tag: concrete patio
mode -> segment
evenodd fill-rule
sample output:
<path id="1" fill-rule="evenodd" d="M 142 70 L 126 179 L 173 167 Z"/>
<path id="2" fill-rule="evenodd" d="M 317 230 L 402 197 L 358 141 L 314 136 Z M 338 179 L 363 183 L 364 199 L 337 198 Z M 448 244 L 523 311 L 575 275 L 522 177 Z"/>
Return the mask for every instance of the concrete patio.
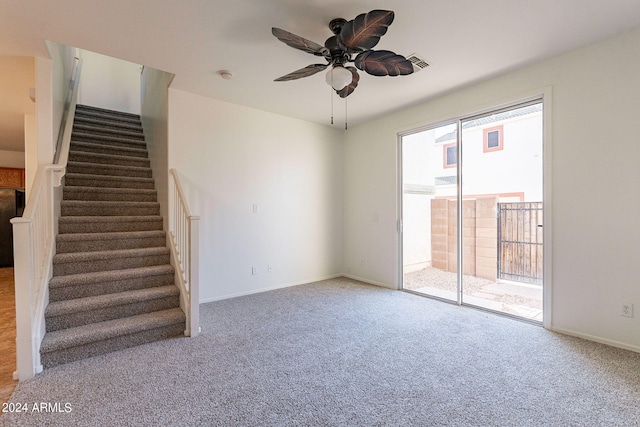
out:
<path id="1" fill-rule="evenodd" d="M 542 306 L 542 286 L 506 281 L 493 281 L 465 275 L 463 279 L 463 303 L 517 316 L 530 320 L 542 322 L 543 311 Z M 404 289 L 436 297 L 456 301 L 457 283 L 456 273 L 449 272 L 430 267 L 417 270 L 405 269 L 404 280 Z"/>

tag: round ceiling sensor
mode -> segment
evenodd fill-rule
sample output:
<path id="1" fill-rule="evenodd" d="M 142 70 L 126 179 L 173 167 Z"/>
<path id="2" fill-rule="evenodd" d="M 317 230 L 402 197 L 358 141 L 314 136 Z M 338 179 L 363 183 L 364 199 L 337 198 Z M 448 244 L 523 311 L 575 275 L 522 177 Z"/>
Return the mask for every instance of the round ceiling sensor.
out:
<path id="1" fill-rule="evenodd" d="M 233 78 L 233 74 L 230 71 L 226 70 L 222 70 L 217 73 L 225 80 L 230 80 Z"/>

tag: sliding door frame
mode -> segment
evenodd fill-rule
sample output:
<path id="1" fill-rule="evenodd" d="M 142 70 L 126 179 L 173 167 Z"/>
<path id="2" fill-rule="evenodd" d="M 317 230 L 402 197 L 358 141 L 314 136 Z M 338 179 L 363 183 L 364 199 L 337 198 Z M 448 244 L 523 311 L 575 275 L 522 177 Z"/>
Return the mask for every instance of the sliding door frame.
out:
<path id="1" fill-rule="evenodd" d="M 456 223 L 458 228 L 457 237 L 457 301 L 443 300 L 454 304 L 463 305 L 462 292 L 463 269 L 462 220 L 462 167 L 463 161 L 461 140 L 462 136 L 462 122 L 496 112 L 511 109 L 538 102 L 542 102 L 543 108 L 543 172 L 543 276 L 543 327 L 551 329 L 553 324 L 552 319 L 552 197 L 552 144 L 551 105 L 552 87 L 548 87 L 517 97 L 492 103 L 480 108 L 453 115 L 447 119 L 438 120 L 402 130 L 397 133 L 397 174 L 398 180 L 397 193 L 398 231 L 397 248 L 397 288 L 402 289 L 404 279 L 403 266 L 403 166 L 402 141 L 403 137 L 420 132 L 455 123 L 457 127 L 457 135 L 456 139 L 457 147 L 457 214 Z M 482 307 L 470 306 L 478 309 Z"/>

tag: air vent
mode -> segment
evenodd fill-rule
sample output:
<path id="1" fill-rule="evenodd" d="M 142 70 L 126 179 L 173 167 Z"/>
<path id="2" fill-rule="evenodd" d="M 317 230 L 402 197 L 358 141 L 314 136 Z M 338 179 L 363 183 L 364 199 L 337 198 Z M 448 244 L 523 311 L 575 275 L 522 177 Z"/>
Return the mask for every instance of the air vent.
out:
<path id="1" fill-rule="evenodd" d="M 419 55 L 414 53 L 406 57 L 413 65 L 414 69 L 414 72 L 417 72 L 428 67 L 430 65 L 429 64 L 424 58 Z"/>

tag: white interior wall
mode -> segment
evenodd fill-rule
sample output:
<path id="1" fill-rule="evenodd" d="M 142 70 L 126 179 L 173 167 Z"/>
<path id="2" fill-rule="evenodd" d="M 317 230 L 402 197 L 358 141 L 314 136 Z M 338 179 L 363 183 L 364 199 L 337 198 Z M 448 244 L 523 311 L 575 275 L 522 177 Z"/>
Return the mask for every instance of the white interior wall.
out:
<path id="1" fill-rule="evenodd" d="M 640 28 L 606 41 L 561 55 L 422 104 L 349 129 L 345 136 L 344 203 L 344 265 L 355 276 L 390 287 L 397 287 L 398 234 L 396 230 L 398 193 L 397 176 L 397 132 L 487 108 L 552 88 L 550 117 L 551 153 L 545 152 L 546 186 L 546 209 L 551 209 L 552 242 L 546 242 L 545 250 L 552 250 L 551 290 L 553 303 L 550 327 L 556 330 L 640 351 L 640 314 L 632 318 L 619 316 L 620 303 L 632 303 L 640 308 L 640 266 L 638 262 L 640 234 L 636 214 L 640 207 L 637 189 L 640 152 L 636 123 L 640 114 Z"/>
<path id="2" fill-rule="evenodd" d="M 312 281 L 341 274 L 342 268 L 342 133 L 328 127 L 169 89 L 169 166 L 179 171 L 194 215 L 200 215 L 200 298 L 204 302 Z M 257 268 L 257 274 L 252 275 L 252 267 Z"/>
<path id="3" fill-rule="evenodd" d="M 136 64 L 84 50 L 80 50 L 79 55 L 82 60 L 82 74 L 79 87 L 79 103 L 86 105 L 137 114 L 141 112 L 140 87 L 140 78 L 141 66 Z"/>

